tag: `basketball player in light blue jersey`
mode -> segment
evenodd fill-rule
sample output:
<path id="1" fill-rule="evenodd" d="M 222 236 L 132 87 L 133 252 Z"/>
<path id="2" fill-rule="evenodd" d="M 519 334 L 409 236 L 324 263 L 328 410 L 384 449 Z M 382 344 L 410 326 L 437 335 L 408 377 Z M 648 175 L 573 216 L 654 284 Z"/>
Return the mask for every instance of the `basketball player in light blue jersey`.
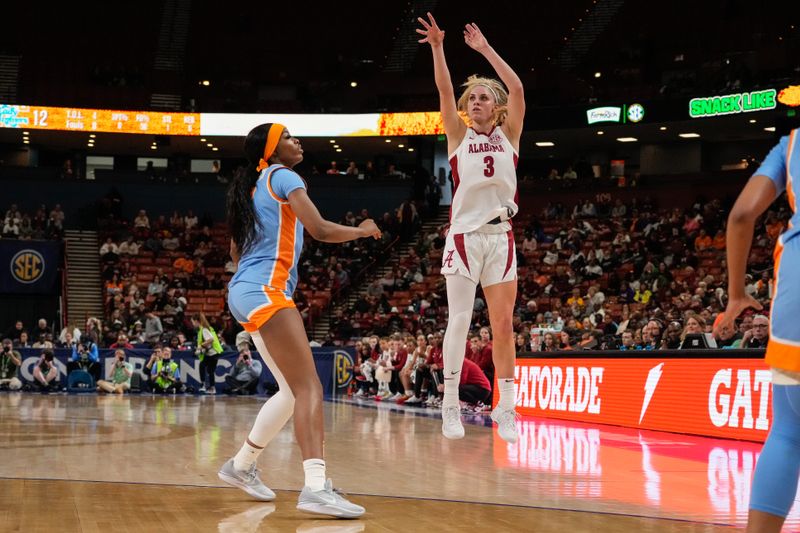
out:
<path id="1" fill-rule="evenodd" d="M 729 304 L 717 329 L 732 328 L 734 320 L 747 308 L 761 309 L 760 303 L 745 293 L 745 271 L 753 236 L 755 222 L 784 190 L 793 213 L 788 227 L 776 242 L 769 340 L 766 353 L 766 363 L 772 368 L 773 412 L 772 427 L 757 464 L 752 486 L 747 531 L 751 533 L 776 532 L 780 530 L 796 496 L 800 469 L 800 216 L 797 211 L 796 199 L 799 191 L 796 179 L 800 174 L 800 137 L 796 128 L 787 136 L 781 138 L 749 181 L 737 200 L 728 219 L 727 236 L 727 250 L 729 282 Z"/>
<path id="2" fill-rule="evenodd" d="M 243 490 L 258 500 L 270 501 L 276 496 L 259 478 L 256 462 L 259 455 L 293 415 L 296 436 L 304 460 L 305 484 L 296 507 L 304 511 L 344 518 L 354 518 L 364 514 L 364 508 L 348 501 L 332 488 L 331 480 L 326 480 L 323 446 L 324 435 L 322 387 L 318 377 L 302 319 L 291 298 L 297 283 L 297 267 L 302 248 L 304 227 L 316 240 L 333 243 L 345 242 L 367 237 L 380 238 L 381 232 L 370 218 L 356 227 L 343 226 L 323 219 L 307 195 L 305 181 L 291 169 L 303 160 L 301 144 L 281 124 L 263 124 L 251 130 L 245 141 L 245 154 L 249 162 L 247 169 L 236 177 L 228 193 L 228 221 L 232 235 L 231 255 L 238 268 L 229 285 L 228 303 L 232 314 L 250 334 L 259 352 L 281 388 L 262 408 L 248 437 L 237 455 L 225 463 L 219 472 L 220 479 Z"/>

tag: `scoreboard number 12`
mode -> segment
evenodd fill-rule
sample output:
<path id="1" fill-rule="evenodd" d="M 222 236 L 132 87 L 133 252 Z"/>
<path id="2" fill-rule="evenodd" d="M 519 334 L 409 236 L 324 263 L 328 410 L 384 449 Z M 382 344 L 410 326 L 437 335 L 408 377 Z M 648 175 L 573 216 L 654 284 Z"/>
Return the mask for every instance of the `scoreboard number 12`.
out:
<path id="1" fill-rule="evenodd" d="M 47 127 L 48 111 L 46 110 L 33 110 L 34 118 L 34 126 Z"/>

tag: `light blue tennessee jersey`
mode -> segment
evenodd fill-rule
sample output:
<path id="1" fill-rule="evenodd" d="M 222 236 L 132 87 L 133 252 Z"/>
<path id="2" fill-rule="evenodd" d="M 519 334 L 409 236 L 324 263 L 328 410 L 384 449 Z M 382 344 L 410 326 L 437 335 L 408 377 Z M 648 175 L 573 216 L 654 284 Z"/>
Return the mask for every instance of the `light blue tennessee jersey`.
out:
<path id="1" fill-rule="evenodd" d="M 797 146 L 800 139 L 797 128 L 787 136 L 782 137 L 779 142 L 769 153 L 754 175 L 764 175 L 772 180 L 779 195 L 786 190 L 788 201 L 793 213 L 787 229 L 781 237 L 781 241 L 784 243 L 798 235 L 800 231 L 800 216 L 797 211 L 796 200 L 798 192 L 798 184 L 795 177 L 800 171 L 800 151 Z"/>
<path id="2" fill-rule="evenodd" d="M 258 223 L 256 239 L 245 253 L 241 256 L 236 274 L 232 277 L 231 284 L 240 281 L 255 283 L 268 286 L 289 294 L 293 293 L 297 284 L 297 267 L 303 244 L 303 226 L 294 213 L 288 201 L 288 195 L 293 191 L 300 188 L 306 189 L 306 184 L 300 176 L 289 168 L 278 165 L 273 165 L 263 170 L 252 193 Z"/>

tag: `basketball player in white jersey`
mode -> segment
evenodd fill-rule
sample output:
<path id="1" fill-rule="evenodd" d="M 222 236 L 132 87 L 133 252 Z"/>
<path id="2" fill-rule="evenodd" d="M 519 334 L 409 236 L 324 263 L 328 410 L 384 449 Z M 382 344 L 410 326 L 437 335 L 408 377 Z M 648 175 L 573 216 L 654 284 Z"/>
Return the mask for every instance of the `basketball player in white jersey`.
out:
<path id="1" fill-rule="evenodd" d="M 475 24 L 466 24 L 464 32 L 464 41 L 488 61 L 501 80 L 471 76 L 464 84 L 465 89 L 457 103 L 443 49 L 444 31 L 439 28 L 430 12 L 427 20 L 418 19 L 423 28 L 415 30 L 424 37 L 418 42 L 431 44 L 436 85 L 438 90 L 454 185 L 449 231 L 445 245 L 441 272 L 446 276 L 449 318 L 443 346 L 444 358 L 445 393 L 442 411 L 444 436 L 451 439 L 463 438 L 464 432 L 460 417 L 458 390 L 477 284 L 481 284 L 487 302 L 494 340 L 493 355 L 500 399 L 491 416 L 498 425 L 500 437 L 509 442 L 517 442 L 517 433 L 513 383 L 515 355 L 512 320 L 517 291 L 516 254 L 510 219 L 517 213 L 516 166 L 525 109 L 523 86 L 518 76 L 490 45 Z"/>

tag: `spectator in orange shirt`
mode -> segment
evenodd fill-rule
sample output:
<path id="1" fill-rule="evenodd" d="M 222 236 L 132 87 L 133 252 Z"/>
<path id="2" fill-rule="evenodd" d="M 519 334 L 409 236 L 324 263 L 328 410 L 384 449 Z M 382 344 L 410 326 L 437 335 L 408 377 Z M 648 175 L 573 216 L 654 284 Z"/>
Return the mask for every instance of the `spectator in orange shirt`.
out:
<path id="1" fill-rule="evenodd" d="M 539 274 L 535 275 L 534 280 L 540 288 L 544 289 L 549 283 L 549 277 L 546 275 L 542 273 L 537 273 Z"/>
<path id="2" fill-rule="evenodd" d="M 185 257 L 176 259 L 172 266 L 176 269 L 182 271 L 188 274 L 192 274 L 195 269 L 195 264 L 191 257 L 191 256 L 188 252 Z"/>
<path id="3" fill-rule="evenodd" d="M 726 236 L 724 231 L 721 228 L 716 234 L 713 240 L 712 244 L 712 248 L 719 250 L 725 250 L 726 246 Z"/>
<path id="4" fill-rule="evenodd" d="M 695 239 L 694 244 L 696 252 L 703 251 L 711 247 L 712 243 L 712 238 L 707 234 L 706 230 L 701 228 L 698 235 Z"/>

